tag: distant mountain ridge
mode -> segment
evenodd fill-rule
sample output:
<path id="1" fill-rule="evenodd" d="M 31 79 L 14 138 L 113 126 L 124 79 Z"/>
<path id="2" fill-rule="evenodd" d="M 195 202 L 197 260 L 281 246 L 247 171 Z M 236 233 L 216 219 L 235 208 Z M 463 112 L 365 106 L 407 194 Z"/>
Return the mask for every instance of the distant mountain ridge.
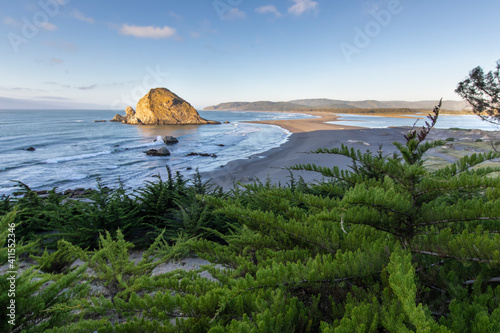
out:
<path id="1" fill-rule="evenodd" d="M 418 101 L 414 102 L 404 101 L 379 101 L 375 100 L 353 101 L 326 99 L 302 99 L 285 102 L 258 101 L 256 102 L 231 102 L 205 107 L 204 110 L 209 111 L 297 111 L 337 109 L 431 109 L 437 105 L 438 101 Z M 470 105 L 465 101 L 444 100 L 442 107 L 443 110 L 467 110 L 471 109 Z"/>

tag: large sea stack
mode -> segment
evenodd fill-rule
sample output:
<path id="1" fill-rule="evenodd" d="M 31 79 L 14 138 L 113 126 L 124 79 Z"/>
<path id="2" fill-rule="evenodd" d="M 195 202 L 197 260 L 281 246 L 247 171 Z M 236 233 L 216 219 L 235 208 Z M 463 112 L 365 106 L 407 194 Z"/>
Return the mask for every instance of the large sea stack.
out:
<path id="1" fill-rule="evenodd" d="M 135 112 L 131 106 L 126 108 L 126 115 L 124 116 L 117 114 L 111 121 L 135 125 L 184 125 L 191 124 L 195 125 L 200 124 L 218 124 L 220 122 L 208 120 L 201 118 L 196 109 L 187 102 L 166 88 L 156 88 L 150 90 L 137 104 Z"/>

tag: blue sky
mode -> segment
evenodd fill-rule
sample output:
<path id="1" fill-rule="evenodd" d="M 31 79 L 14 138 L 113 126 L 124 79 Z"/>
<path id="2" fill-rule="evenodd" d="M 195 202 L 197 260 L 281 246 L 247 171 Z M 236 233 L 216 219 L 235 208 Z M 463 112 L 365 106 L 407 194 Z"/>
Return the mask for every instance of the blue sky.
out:
<path id="1" fill-rule="evenodd" d="M 279 101 L 307 98 L 325 98 L 349 100 L 417 100 L 460 99 L 453 91 L 459 81 L 466 77 L 471 69 L 479 65 L 489 72 L 500 58 L 500 19 L 500 2 L 496 0 L 372 0 L 281 0 L 277 1 L 245 0 L 194 0 L 184 1 L 154 0 L 133 1 L 61 0 L 20 1 L 0 0 L 0 108 L 23 107 L 54 107 L 120 109 L 136 103 L 151 87 L 167 87 L 199 108 L 223 102 L 268 100 Z"/>

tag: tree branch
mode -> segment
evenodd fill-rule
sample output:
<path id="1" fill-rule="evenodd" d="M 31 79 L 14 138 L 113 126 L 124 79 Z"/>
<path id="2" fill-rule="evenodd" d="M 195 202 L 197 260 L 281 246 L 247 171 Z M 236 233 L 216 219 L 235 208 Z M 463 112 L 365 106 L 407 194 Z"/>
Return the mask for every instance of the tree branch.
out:
<path id="1" fill-rule="evenodd" d="M 432 225 L 449 223 L 460 222 L 466 222 L 478 220 L 500 220 L 500 217 L 474 217 L 476 218 L 461 219 L 445 220 L 429 222 L 419 224 L 415 224 L 414 227 L 420 227 Z"/>
<path id="2" fill-rule="evenodd" d="M 372 204 L 363 202 L 354 202 L 348 204 L 361 205 L 377 208 L 380 208 L 394 213 L 397 214 L 410 218 L 411 216 L 411 215 L 404 212 L 398 211 L 385 206 L 380 205 L 376 204 Z M 397 229 L 401 229 L 403 228 L 399 228 Z"/>
<path id="3" fill-rule="evenodd" d="M 475 186 L 468 186 L 449 188 L 439 188 L 423 191 L 420 192 L 416 194 L 416 197 L 419 197 L 425 194 L 432 192 L 441 191 L 460 190 L 478 188 L 487 188 L 490 186 L 486 185 L 477 185 Z"/>
<path id="4" fill-rule="evenodd" d="M 489 283 L 500 283 L 500 277 L 496 277 L 482 282 Z M 475 280 L 469 280 L 464 282 L 463 281 L 463 285 L 470 285 L 475 283 L 477 281 Z"/>
<path id="5" fill-rule="evenodd" d="M 482 263 L 489 263 L 492 261 L 488 260 L 485 260 L 477 258 L 461 258 L 453 256 L 446 255 L 433 252 L 426 251 L 422 251 L 412 250 L 412 253 L 427 255 L 434 256 L 442 258 L 446 258 L 453 259 L 461 261 L 470 261 Z"/>

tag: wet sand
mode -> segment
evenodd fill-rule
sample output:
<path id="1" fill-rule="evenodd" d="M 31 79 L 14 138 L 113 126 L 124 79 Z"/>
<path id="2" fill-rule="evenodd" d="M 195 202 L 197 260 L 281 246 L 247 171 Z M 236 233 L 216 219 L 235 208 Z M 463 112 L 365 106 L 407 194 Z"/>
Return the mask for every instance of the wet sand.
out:
<path id="1" fill-rule="evenodd" d="M 312 111 L 308 112 L 295 112 L 298 113 L 311 115 L 318 118 L 283 120 L 261 121 L 249 122 L 251 123 L 255 123 L 275 125 L 279 126 L 293 133 L 299 133 L 316 131 L 323 130 L 332 130 L 355 129 L 359 129 L 363 127 L 344 126 L 332 124 L 325 123 L 325 122 L 338 120 L 339 116 L 333 113 L 327 112 Z"/>
<path id="2" fill-rule="evenodd" d="M 329 167 L 337 166 L 341 169 L 348 169 L 352 162 L 349 158 L 343 156 L 328 154 L 315 154 L 311 152 L 319 148 L 328 148 L 339 147 L 344 144 L 364 152 L 368 150 L 376 153 L 381 145 L 385 155 L 396 151 L 393 142 L 397 141 L 404 142 L 404 135 L 408 133 L 410 128 L 399 127 L 370 129 L 366 128 L 343 126 L 331 124 L 324 124 L 325 121 L 334 121 L 339 116 L 325 112 L 299 112 L 318 116 L 322 118 L 276 121 L 261 121 L 255 123 L 261 123 L 280 126 L 292 132 L 287 142 L 278 147 L 245 159 L 233 161 L 218 170 L 202 173 L 202 177 L 206 180 L 212 179 L 212 184 L 222 186 L 225 190 L 229 190 L 237 183 L 247 184 L 257 181 L 265 182 L 268 178 L 273 184 L 285 184 L 290 182 L 290 172 L 288 167 L 299 164 L 314 164 Z M 454 136 L 461 140 L 460 136 L 471 135 L 460 131 L 443 130 L 433 129 L 428 138 L 430 140 L 444 140 L 450 136 Z M 315 172 L 297 171 L 292 171 L 295 178 L 302 177 L 307 183 L 323 180 L 323 176 Z M 467 140 L 472 142 L 484 134 L 480 133 Z"/>
<path id="3" fill-rule="evenodd" d="M 368 149 L 375 153 L 381 144 L 387 152 L 394 150 L 393 141 L 402 140 L 408 129 L 401 128 L 379 129 L 371 129 L 330 124 L 325 124 L 324 122 L 338 119 L 337 115 L 325 112 L 305 112 L 311 115 L 317 116 L 319 118 L 276 121 L 260 121 L 255 123 L 277 125 L 288 130 L 292 133 L 287 142 L 278 147 L 263 153 L 254 155 L 246 159 L 233 161 L 218 170 L 202 173 L 202 177 L 206 180 L 212 179 L 212 184 L 222 186 L 225 190 L 229 190 L 237 183 L 247 184 L 257 181 L 265 182 L 268 178 L 273 184 L 285 184 L 290 182 L 290 172 L 288 168 L 294 165 L 312 163 L 319 165 L 331 167 L 335 165 L 346 170 L 351 163 L 350 159 L 342 156 L 326 154 L 312 154 L 313 150 L 326 147 L 331 148 L 345 144 L 364 151 Z M 318 172 L 292 171 L 295 178 L 301 177 L 307 182 L 321 181 L 323 178 Z"/>

